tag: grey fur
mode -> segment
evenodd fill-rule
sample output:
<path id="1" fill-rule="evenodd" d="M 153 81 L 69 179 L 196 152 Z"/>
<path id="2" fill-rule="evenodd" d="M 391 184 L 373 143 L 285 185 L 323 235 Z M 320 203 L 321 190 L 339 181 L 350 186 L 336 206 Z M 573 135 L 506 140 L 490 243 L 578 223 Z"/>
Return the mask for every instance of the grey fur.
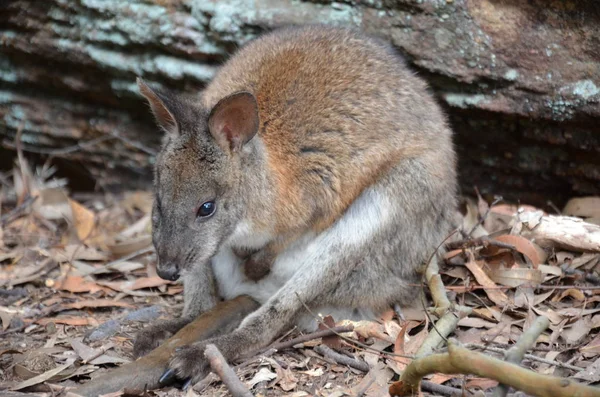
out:
<path id="1" fill-rule="evenodd" d="M 193 345 L 176 353 L 170 364 L 180 377 L 198 379 L 207 372 L 207 364 L 202 355 L 205 344 L 214 342 L 227 359 L 268 343 L 290 323 L 310 324 L 302 302 L 317 310 L 340 310 L 358 317 L 376 315 L 396 303 L 408 306 L 419 293 L 419 268 L 452 228 L 456 206 L 456 162 L 449 128 L 440 109 L 426 89 L 426 85 L 403 65 L 403 61 L 388 47 L 357 32 L 339 28 L 309 27 L 280 30 L 262 37 L 240 50 L 222 69 L 195 104 L 171 98 L 164 102 L 178 127 L 165 142 L 156 165 L 156 194 L 162 208 L 155 206 L 153 219 L 154 241 L 159 257 L 159 268 L 177 268 L 185 280 L 186 317 L 202 312 L 215 305 L 216 294 L 226 298 L 247 293 L 263 305 L 246 318 L 235 331 Z M 236 152 L 231 152 L 222 135 L 208 129 L 210 112 L 221 99 L 243 90 L 257 97 L 260 132 Z M 222 275 L 242 262 L 223 262 L 230 251 L 240 248 L 259 250 L 255 258 L 269 258 L 271 271 L 258 281 L 243 280 L 241 287 Z M 195 209 L 200 203 L 217 198 L 216 214 L 208 219 L 195 219 Z"/>

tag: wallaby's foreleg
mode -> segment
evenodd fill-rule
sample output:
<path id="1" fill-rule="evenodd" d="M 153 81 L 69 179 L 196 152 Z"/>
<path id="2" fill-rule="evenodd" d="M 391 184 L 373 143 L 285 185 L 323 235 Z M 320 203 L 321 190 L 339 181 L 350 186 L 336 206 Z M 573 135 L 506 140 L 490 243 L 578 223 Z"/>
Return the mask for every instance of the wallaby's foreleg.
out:
<path id="1" fill-rule="evenodd" d="M 196 318 L 201 314 L 213 308 L 217 301 L 215 287 L 214 278 L 210 266 L 205 266 L 184 277 L 184 299 L 185 305 L 181 317 L 175 319 L 163 321 L 150 325 L 139 331 L 134 343 L 133 353 L 135 358 L 141 357 L 147 354 Z"/>
<path id="2" fill-rule="evenodd" d="M 135 361 L 121 366 L 71 391 L 77 395 L 93 397 L 100 395 L 119 391 L 124 388 L 133 389 L 152 389 L 159 386 L 159 379 L 164 372 L 172 355 L 176 348 L 209 338 L 215 335 L 230 332 L 249 314 L 258 308 L 258 303 L 248 296 L 241 296 L 231 300 L 219 303 L 212 309 L 201 315 L 181 329 L 174 335 L 158 347 L 145 356 Z"/>

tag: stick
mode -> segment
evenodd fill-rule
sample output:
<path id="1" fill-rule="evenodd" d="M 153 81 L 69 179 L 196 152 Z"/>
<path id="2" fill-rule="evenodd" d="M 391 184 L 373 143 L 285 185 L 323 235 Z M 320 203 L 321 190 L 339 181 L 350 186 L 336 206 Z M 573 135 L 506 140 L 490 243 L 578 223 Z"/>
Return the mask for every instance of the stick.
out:
<path id="1" fill-rule="evenodd" d="M 579 367 L 569 364 L 563 363 L 553 360 L 543 358 L 530 354 L 525 354 L 524 359 L 531 361 L 536 361 L 542 363 L 564 368 L 579 372 L 584 370 L 584 368 Z M 469 349 L 474 348 L 478 349 L 487 350 L 491 352 L 503 354 L 506 352 L 506 348 L 498 348 L 490 346 L 475 344 L 468 344 L 464 347 Z"/>
<path id="2" fill-rule="evenodd" d="M 323 356 L 328 359 L 332 360 L 336 363 L 354 368 L 364 372 L 368 372 L 370 368 L 366 362 L 349 357 L 336 352 L 327 346 L 325 345 L 319 345 L 314 348 L 315 351 Z"/>
<path id="3" fill-rule="evenodd" d="M 467 396 L 471 396 L 474 394 L 466 390 L 463 390 L 449 386 L 441 385 L 428 381 L 421 381 L 421 387 L 423 390 L 431 392 L 437 394 L 448 396 L 460 397 Z"/>
<path id="4" fill-rule="evenodd" d="M 285 341 L 275 343 L 267 347 L 255 350 L 243 355 L 244 358 L 249 358 L 269 350 L 274 349 L 279 351 L 288 348 L 292 347 L 295 345 L 316 339 L 348 332 L 352 332 L 354 328 L 353 325 L 347 325 L 345 326 L 337 326 L 307 334 L 301 335 L 295 338 Z"/>
<path id="5" fill-rule="evenodd" d="M 29 196 L 19 205 L 0 217 L 0 226 L 4 226 L 9 223 L 15 218 L 17 217 L 23 212 L 32 204 L 37 200 L 37 196 Z"/>
<path id="6" fill-rule="evenodd" d="M 507 362 L 479 353 L 471 351 L 459 346 L 451 341 L 448 346 L 448 353 L 434 354 L 413 360 L 403 373 L 400 380 L 390 386 L 389 394 L 399 396 L 408 396 L 413 395 L 419 391 L 421 380 L 424 376 L 434 373 L 440 372 L 448 374 L 471 374 L 486 378 L 493 379 L 529 394 L 541 397 L 600 397 L 600 389 L 578 383 L 569 379 L 539 374 L 535 372 Z"/>
<path id="7" fill-rule="evenodd" d="M 219 380 L 218 376 L 211 372 L 203 379 L 197 383 L 193 386 L 193 390 L 200 393 L 204 391 L 210 384 Z M 274 349 L 270 349 L 259 355 L 260 357 L 255 356 L 248 359 L 239 364 L 235 365 L 233 368 L 234 371 L 240 370 L 245 368 L 260 358 L 268 357 L 274 354 L 277 351 Z"/>
<path id="8" fill-rule="evenodd" d="M 504 357 L 506 361 L 514 364 L 518 364 L 522 361 L 527 350 L 535 344 L 538 338 L 548 327 L 550 323 L 548 317 L 541 316 L 536 318 L 530 327 L 521 336 L 514 346 L 507 350 Z M 504 397 L 508 394 L 509 388 L 506 384 L 499 384 L 495 391 L 495 397 Z"/>
<path id="9" fill-rule="evenodd" d="M 212 369 L 221 379 L 234 397 L 253 397 L 252 393 L 249 390 L 239 379 L 233 370 L 228 364 L 218 349 L 214 344 L 207 344 L 204 354 L 209 361 Z"/>
<path id="10" fill-rule="evenodd" d="M 483 247 L 494 246 L 499 248 L 503 248 L 512 250 L 516 249 L 514 245 L 509 244 L 492 239 L 490 236 L 481 236 L 483 237 L 465 239 L 457 241 L 448 242 L 445 246 L 447 250 L 462 249 L 474 248 L 482 246 Z"/>

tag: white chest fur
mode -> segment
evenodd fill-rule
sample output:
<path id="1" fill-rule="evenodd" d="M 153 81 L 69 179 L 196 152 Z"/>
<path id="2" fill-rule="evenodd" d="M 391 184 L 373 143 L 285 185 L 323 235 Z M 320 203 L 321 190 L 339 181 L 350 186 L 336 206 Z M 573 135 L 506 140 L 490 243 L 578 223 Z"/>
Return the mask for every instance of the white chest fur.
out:
<path id="1" fill-rule="evenodd" d="M 212 260 L 212 266 L 219 290 L 220 295 L 225 299 L 230 299 L 240 295 L 246 294 L 257 300 L 261 304 L 265 302 L 272 296 L 301 268 L 302 256 L 306 254 L 306 245 L 316 237 L 312 233 L 298 240 L 284 252 L 279 255 L 272 266 L 269 275 L 258 281 L 254 281 L 247 278 L 244 274 L 241 264 L 241 259 L 236 256 L 228 245 L 223 246 L 219 252 Z M 244 244 L 242 245 L 251 247 L 255 244 Z"/>

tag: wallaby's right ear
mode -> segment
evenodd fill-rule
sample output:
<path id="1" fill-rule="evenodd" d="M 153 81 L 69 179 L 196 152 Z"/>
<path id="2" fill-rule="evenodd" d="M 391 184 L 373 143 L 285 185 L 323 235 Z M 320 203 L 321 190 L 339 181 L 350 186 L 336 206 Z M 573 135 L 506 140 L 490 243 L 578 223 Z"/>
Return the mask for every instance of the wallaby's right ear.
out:
<path id="1" fill-rule="evenodd" d="M 136 80 L 141 94 L 147 99 L 158 125 L 167 133 L 172 134 L 178 134 L 178 125 L 175 117 L 169 105 L 173 108 L 173 101 L 165 94 L 161 92 L 153 90 L 139 77 Z"/>

